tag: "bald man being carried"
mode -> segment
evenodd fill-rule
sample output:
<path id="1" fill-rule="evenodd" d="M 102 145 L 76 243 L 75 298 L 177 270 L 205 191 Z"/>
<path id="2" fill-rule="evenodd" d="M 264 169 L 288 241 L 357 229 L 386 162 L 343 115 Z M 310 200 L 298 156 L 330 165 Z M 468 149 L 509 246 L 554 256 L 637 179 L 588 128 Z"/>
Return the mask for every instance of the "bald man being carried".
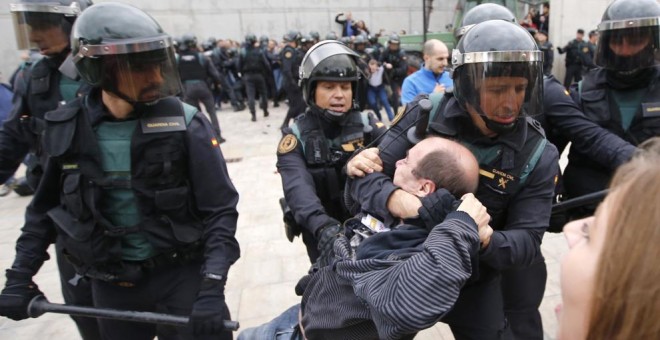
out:
<path id="1" fill-rule="evenodd" d="M 436 92 L 444 92 L 449 89 L 453 88 L 453 81 L 451 75 L 445 68 L 448 64 L 449 60 L 449 52 L 447 47 L 442 41 L 435 39 L 430 39 L 424 44 L 423 53 L 423 58 L 424 62 L 421 68 L 416 72 L 405 78 L 402 87 L 401 101 L 404 105 L 412 101 L 418 94 L 430 94 Z"/>

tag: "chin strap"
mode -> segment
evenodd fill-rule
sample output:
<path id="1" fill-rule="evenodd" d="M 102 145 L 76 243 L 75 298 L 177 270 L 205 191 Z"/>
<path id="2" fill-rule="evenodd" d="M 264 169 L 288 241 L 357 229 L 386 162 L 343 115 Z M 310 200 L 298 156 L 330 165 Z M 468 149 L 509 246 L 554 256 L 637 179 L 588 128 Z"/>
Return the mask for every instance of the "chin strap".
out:
<path id="1" fill-rule="evenodd" d="M 120 91 L 114 86 L 110 85 L 111 86 L 104 86 L 103 89 L 111 93 L 130 104 L 133 108 L 133 112 L 140 112 L 146 107 L 156 104 L 160 99 L 155 100 L 150 102 L 140 102 L 133 99 L 124 94 Z"/>
<path id="2" fill-rule="evenodd" d="M 499 135 L 507 133 L 513 130 L 520 118 L 520 114 L 513 122 L 509 124 L 503 124 L 492 121 L 487 116 L 480 107 L 476 107 L 475 109 L 479 115 L 485 122 L 487 128 L 488 128 Z"/>

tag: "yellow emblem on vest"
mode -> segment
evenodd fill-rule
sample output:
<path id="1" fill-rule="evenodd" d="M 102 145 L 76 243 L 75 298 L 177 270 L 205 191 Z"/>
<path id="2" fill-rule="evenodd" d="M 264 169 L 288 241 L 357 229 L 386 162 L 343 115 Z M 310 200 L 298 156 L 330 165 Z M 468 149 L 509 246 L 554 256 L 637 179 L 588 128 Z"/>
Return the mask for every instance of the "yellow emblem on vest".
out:
<path id="1" fill-rule="evenodd" d="M 288 59 L 292 57 L 292 52 L 288 51 L 286 53 L 285 51 L 284 57 Z"/>
<path id="2" fill-rule="evenodd" d="M 285 154 L 293 150 L 294 150 L 297 145 L 297 139 L 294 134 L 289 134 L 285 136 L 284 136 L 280 142 L 277 150 L 278 154 Z"/>

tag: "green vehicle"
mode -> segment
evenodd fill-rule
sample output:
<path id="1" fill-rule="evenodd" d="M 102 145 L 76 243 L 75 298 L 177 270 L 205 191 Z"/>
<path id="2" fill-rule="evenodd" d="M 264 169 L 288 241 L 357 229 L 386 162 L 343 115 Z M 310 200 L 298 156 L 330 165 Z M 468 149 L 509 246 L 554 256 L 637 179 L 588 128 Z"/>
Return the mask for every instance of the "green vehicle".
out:
<path id="1" fill-rule="evenodd" d="M 424 42 L 429 39 L 437 39 L 443 41 L 447 46 L 450 52 L 454 48 L 456 41 L 454 35 L 454 30 L 458 29 L 461 23 L 464 14 L 475 6 L 485 3 L 495 3 L 506 7 L 514 14 L 516 18 L 522 18 L 526 12 L 528 6 L 537 6 L 549 0 L 530 0 L 526 1 L 518 0 L 457 0 L 455 11 L 452 22 L 446 26 L 446 32 L 431 32 L 424 34 L 412 34 L 400 35 L 401 47 L 406 53 L 408 57 L 409 71 L 418 70 L 422 62 L 422 51 Z M 422 0 L 424 11 L 424 31 L 427 31 L 429 19 L 430 9 L 434 0 Z M 378 39 L 383 46 L 387 46 L 388 36 L 383 36 Z"/>

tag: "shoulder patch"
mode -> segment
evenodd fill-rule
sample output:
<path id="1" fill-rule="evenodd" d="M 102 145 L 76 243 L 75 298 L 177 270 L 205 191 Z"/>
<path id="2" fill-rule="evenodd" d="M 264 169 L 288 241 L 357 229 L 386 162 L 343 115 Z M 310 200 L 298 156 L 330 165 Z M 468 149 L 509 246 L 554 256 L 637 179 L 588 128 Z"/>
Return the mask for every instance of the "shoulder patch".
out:
<path id="1" fill-rule="evenodd" d="M 397 124 L 398 122 L 403 116 L 407 108 L 405 105 L 400 107 L 399 108 L 396 115 L 392 121 L 390 125 L 391 126 L 393 126 Z"/>
<path id="2" fill-rule="evenodd" d="M 290 152 L 296 148 L 297 144 L 297 139 L 294 134 L 288 134 L 282 138 L 278 146 L 277 153 L 280 154 L 285 154 Z"/>
<path id="3" fill-rule="evenodd" d="M 288 59 L 292 57 L 292 53 L 291 51 L 287 51 L 286 53 L 285 51 L 284 57 Z"/>
<path id="4" fill-rule="evenodd" d="M 588 53 L 589 52 L 589 48 L 587 47 L 583 47 L 583 50 L 582 48 L 583 53 Z"/>

